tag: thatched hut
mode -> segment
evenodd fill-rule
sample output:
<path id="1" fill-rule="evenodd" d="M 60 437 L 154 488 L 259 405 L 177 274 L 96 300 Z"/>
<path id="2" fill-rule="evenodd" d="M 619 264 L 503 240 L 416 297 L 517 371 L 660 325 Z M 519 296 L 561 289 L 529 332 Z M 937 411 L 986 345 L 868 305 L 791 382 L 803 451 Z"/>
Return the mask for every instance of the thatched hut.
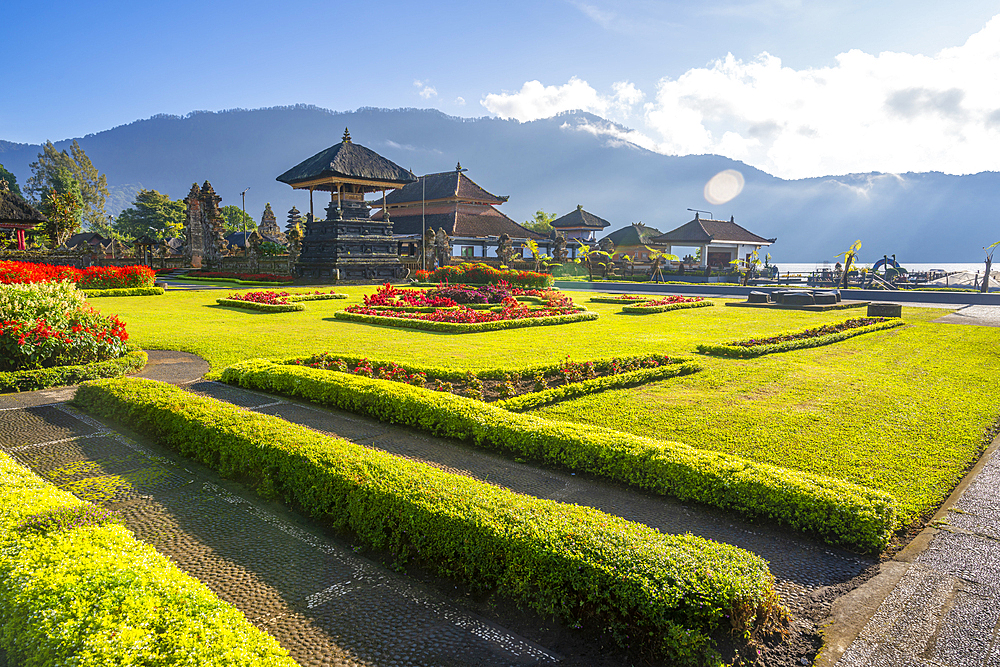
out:
<path id="1" fill-rule="evenodd" d="M 26 250 L 25 237 L 25 231 L 32 229 L 39 224 L 47 222 L 47 218 L 36 209 L 15 193 L 9 190 L 6 180 L 0 180 L 0 230 L 14 230 L 18 250 Z"/>

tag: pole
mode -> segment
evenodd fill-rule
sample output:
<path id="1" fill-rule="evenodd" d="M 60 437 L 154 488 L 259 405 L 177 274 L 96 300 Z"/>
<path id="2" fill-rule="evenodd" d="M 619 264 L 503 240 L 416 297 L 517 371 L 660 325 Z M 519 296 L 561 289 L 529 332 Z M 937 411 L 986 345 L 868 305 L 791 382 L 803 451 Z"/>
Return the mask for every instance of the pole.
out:
<path id="1" fill-rule="evenodd" d="M 243 232 L 243 250 L 246 255 L 247 243 L 246 221 L 245 204 L 245 194 L 251 188 L 247 187 L 241 194 L 242 200 L 242 211 L 243 215 L 241 220 L 242 224 Z"/>
<path id="2" fill-rule="evenodd" d="M 426 271 L 426 258 L 427 254 L 426 241 L 426 224 L 425 220 L 426 204 L 426 184 L 425 177 L 421 177 L 422 189 L 422 233 L 421 237 L 422 259 L 422 270 Z"/>

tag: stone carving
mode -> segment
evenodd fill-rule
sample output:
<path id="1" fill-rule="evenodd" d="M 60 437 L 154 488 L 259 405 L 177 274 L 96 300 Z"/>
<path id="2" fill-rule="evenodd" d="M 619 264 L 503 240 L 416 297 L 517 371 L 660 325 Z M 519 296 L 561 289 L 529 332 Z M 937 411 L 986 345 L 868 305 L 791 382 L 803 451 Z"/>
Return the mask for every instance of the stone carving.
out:
<path id="1" fill-rule="evenodd" d="M 504 233 L 498 239 L 497 255 L 501 264 L 509 267 L 514 257 L 514 251 L 511 238 L 508 234 Z"/>
<path id="2" fill-rule="evenodd" d="M 449 265 L 451 260 L 451 244 L 447 233 L 443 228 L 439 228 L 436 233 L 435 238 L 435 251 L 437 258 L 437 264 L 441 267 Z"/>
<path id="3" fill-rule="evenodd" d="M 187 254 L 191 266 L 198 268 L 217 265 L 229 251 L 227 242 L 225 241 L 223 220 L 219 204 L 222 198 L 217 195 L 209 182 L 206 181 L 200 189 L 195 182 L 185 200 L 186 208 L 185 231 Z"/>
<path id="4" fill-rule="evenodd" d="M 270 203 L 267 203 L 258 228 L 259 233 L 263 236 L 282 244 L 286 244 L 287 240 L 284 233 L 282 233 L 278 225 Z"/>

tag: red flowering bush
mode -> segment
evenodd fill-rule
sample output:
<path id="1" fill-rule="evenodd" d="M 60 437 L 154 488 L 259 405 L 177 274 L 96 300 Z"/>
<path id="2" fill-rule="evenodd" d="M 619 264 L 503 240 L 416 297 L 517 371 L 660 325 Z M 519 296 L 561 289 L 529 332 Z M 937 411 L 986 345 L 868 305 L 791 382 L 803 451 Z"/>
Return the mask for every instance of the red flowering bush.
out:
<path id="1" fill-rule="evenodd" d="M 645 307 L 668 305 L 679 303 L 691 303 L 703 301 L 703 297 L 686 297 L 675 295 L 669 295 L 658 299 L 652 300 L 643 299 L 642 305 Z"/>
<path id="2" fill-rule="evenodd" d="M 80 269 L 70 266 L 39 264 L 11 261 L 0 261 L 0 284 L 15 284 L 49 282 L 69 280 L 75 283 L 82 289 L 106 289 L 152 287 L 154 279 L 154 271 L 146 266 L 100 267 L 91 267 Z"/>
<path id="3" fill-rule="evenodd" d="M 543 288 L 551 286 L 553 279 L 551 275 L 528 271 L 506 270 L 500 270 L 483 263 L 461 263 L 463 264 L 444 266 L 422 277 L 423 271 L 417 271 L 417 279 L 441 283 L 476 284 L 489 284 L 504 281 L 514 286 L 530 288 Z"/>
<path id="4" fill-rule="evenodd" d="M 0 371 L 11 371 L 69 365 L 78 365 L 116 358 L 124 355 L 127 336 L 124 323 L 114 316 L 104 316 L 90 308 L 67 313 L 63 321 L 53 323 L 44 318 L 0 320 Z"/>
<path id="5" fill-rule="evenodd" d="M 453 307 L 459 305 L 450 298 L 434 296 L 431 291 L 396 288 L 387 283 L 376 289 L 376 294 L 364 296 L 364 305 L 371 307 L 377 306 L 386 307 Z"/>
<path id="6" fill-rule="evenodd" d="M 257 291 L 243 294 L 229 294 L 226 298 L 231 300 L 242 301 L 272 305 L 283 305 L 289 303 L 288 299 L 291 295 L 287 292 L 263 291 Z"/>

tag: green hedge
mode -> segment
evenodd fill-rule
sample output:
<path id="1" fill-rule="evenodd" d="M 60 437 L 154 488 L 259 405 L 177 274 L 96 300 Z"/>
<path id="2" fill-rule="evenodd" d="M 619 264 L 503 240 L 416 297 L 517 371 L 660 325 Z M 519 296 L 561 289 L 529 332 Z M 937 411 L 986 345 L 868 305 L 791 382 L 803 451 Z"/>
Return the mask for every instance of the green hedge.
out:
<path id="1" fill-rule="evenodd" d="M 673 377 L 690 374 L 701 370 L 700 366 L 693 362 L 678 364 L 671 364 L 585 380 L 522 395 L 494 402 L 492 405 L 514 412 L 523 412 L 559 401 L 615 388 L 635 386 Z"/>
<path id="2" fill-rule="evenodd" d="M 29 391 L 51 387 L 77 384 L 81 381 L 122 376 L 142 369 L 148 361 L 148 355 L 136 345 L 130 343 L 126 347 L 126 354 L 116 359 L 82 365 L 56 367 L 16 371 L 0 372 L 0 393 Z"/>
<path id="3" fill-rule="evenodd" d="M 343 354 L 323 354 L 327 360 L 341 359 L 350 366 L 355 366 L 362 361 L 368 361 L 374 367 L 397 365 L 411 374 L 420 372 L 425 374 L 429 380 L 439 379 L 444 380 L 462 380 L 466 378 L 469 370 L 463 367 L 455 368 L 396 362 L 367 356 Z M 537 373 L 545 375 L 557 372 L 563 367 L 563 362 L 557 362 L 513 369 L 497 367 L 476 370 L 473 375 L 483 380 L 505 380 L 508 374 L 515 373 L 529 379 Z M 656 355 L 635 355 L 619 358 L 590 360 L 597 371 L 606 372 L 616 360 L 621 365 L 650 358 Z M 293 357 L 276 363 L 288 365 L 301 365 L 315 357 Z M 692 360 L 685 357 L 670 357 L 668 364 L 683 364 Z M 218 380 L 221 376 L 221 372 L 215 371 L 209 379 Z"/>
<path id="4" fill-rule="evenodd" d="M 704 300 L 703 301 L 687 302 L 680 302 L 676 303 L 652 306 L 640 305 L 625 305 L 620 312 L 631 314 L 650 314 L 666 312 L 676 310 L 692 308 L 709 307 L 714 305 L 712 301 Z"/>
<path id="5" fill-rule="evenodd" d="M 597 314 L 589 311 L 565 315 L 474 323 L 456 323 L 440 322 L 357 314 L 344 311 L 334 312 L 334 318 L 340 320 L 396 327 L 417 329 L 450 333 L 473 333 L 536 326 L 555 325 L 599 319 Z"/>
<path id="6" fill-rule="evenodd" d="M 748 347 L 736 345 L 697 344 L 696 350 L 701 353 L 714 356 L 722 356 L 740 358 L 750 358 L 769 354 L 816 347 L 827 345 L 858 335 L 901 326 L 905 323 L 899 319 L 892 320 L 816 337 L 785 341 Z M 772 335 L 791 335 L 805 330 L 803 329 Z"/>
<path id="7" fill-rule="evenodd" d="M 623 645 L 655 650 L 673 663 L 702 664 L 710 661 L 708 635 L 728 617 L 736 631 L 745 632 L 780 611 L 766 562 L 749 552 L 690 535 L 674 536 L 589 508 L 538 499 L 319 433 L 275 417 L 245 411 L 233 405 L 149 380 L 132 378 L 84 384 L 74 402 L 88 413 L 114 419 L 228 475 L 254 484 L 265 497 L 280 497 L 378 549 L 389 549 L 403 561 L 413 558 L 442 575 L 465 581 L 478 593 L 496 589 L 547 614 L 612 635 Z"/>
<path id="8" fill-rule="evenodd" d="M 85 293 L 88 298 L 111 297 L 138 296 L 162 295 L 166 291 L 161 287 L 144 287 L 140 288 L 127 288 L 105 289 L 85 289 L 79 290 Z"/>
<path id="9" fill-rule="evenodd" d="M 223 382 L 306 399 L 392 423 L 403 424 L 438 435 L 458 439 L 499 451 L 605 477 L 649 491 L 735 511 L 749 517 L 767 518 L 818 536 L 827 542 L 867 552 L 881 552 L 898 524 L 897 502 L 890 495 L 836 479 L 789 470 L 720 453 L 698 450 L 684 444 L 650 439 L 589 425 L 573 425 L 515 413 L 468 398 L 393 382 L 297 366 L 280 365 L 264 360 L 250 360 L 225 368 L 221 376 Z"/>
<path id="10" fill-rule="evenodd" d="M 251 285 L 282 286 L 290 286 L 294 284 L 293 281 L 257 281 L 245 280 L 234 278 L 217 278 L 198 276 L 191 276 L 183 275 L 169 280 L 191 281 L 212 282 L 220 282 Z"/>
<path id="11" fill-rule="evenodd" d="M 306 307 L 298 303 L 274 304 L 269 304 L 226 298 L 219 298 L 215 301 L 220 305 L 248 310 L 252 310 L 269 313 L 292 312 L 304 311 Z"/>
<path id="12" fill-rule="evenodd" d="M 592 297 L 587 300 L 592 303 L 627 305 L 630 304 L 637 304 L 654 300 L 658 298 L 656 294 L 650 294 L 649 296 L 642 299 L 630 300 L 617 299 L 612 297 Z"/>
<path id="13" fill-rule="evenodd" d="M 240 612 L 217 598 L 208 588 L 183 572 L 149 546 L 141 543 L 108 512 L 84 502 L 47 483 L 0 452 L 0 643 L 10 663 L 28 667 L 48 665 L 231 665 L 292 667 L 296 664 L 272 637 L 252 626 Z"/>

